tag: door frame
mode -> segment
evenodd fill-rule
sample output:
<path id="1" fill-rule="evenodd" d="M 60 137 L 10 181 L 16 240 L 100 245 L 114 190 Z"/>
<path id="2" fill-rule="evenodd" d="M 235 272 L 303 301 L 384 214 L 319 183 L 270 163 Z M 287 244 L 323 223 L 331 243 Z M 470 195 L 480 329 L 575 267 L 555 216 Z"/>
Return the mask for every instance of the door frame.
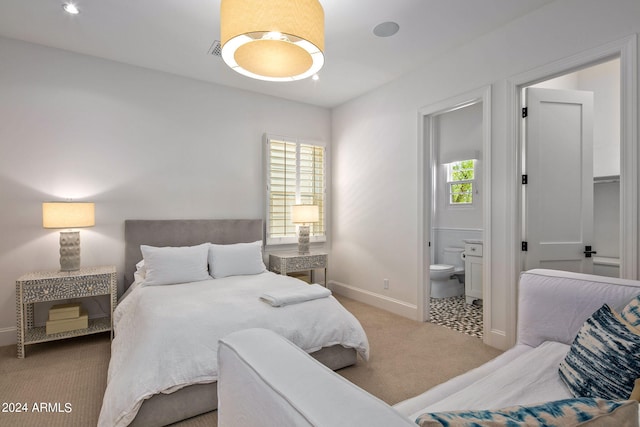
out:
<path id="1" fill-rule="evenodd" d="M 430 294 L 430 281 L 427 272 L 430 265 L 430 250 L 429 243 L 432 237 L 431 222 L 434 212 L 435 182 L 434 173 L 436 142 L 437 136 L 434 131 L 433 119 L 442 114 L 470 105 L 481 102 L 483 114 L 482 126 L 483 198 L 483 266 L 483 283 L 488 285 L 483 287 L 484 310 L 483 308 L 484 331 L 490 330 L 491 290 L 491 149 L 491 85 L 482 87 L 419 109 L 418 114 L 418 252 L 417 320 L 422 322 L 430 320 L 429 305 L 426 300 L 426 296 Z"/>
<path id="2" fill-rule="evenodd" d="M 621 186 L 620 190 L 621 206 L 620 218 L 621 260 L 620 274 L 622 278 L 637 279 L 639 258 L 638 247 L 638 178 L 637 167 L 639 163 L 637 146 L 638 138 L 637 45 L 637 35 L 630 36 L 515 76 L 507 81 L 507 96 L 509 116 L 507 132 L 513 142 L 507 157 L 512 159 L 509 165 L 510 186 L 509 191 L 512 200 L 509 225 L 511 237 L 506 243 L 511 246 L 506 253 L 512 254 L 511 259 L 507 261 L 512 279 L 508 285 L 507 294 L 508 309 L 507 314 L 507 340 L 511 345 L 515 344 L 516 336 L 517 304 L 517 285 L 523 262 L 520 246 L 522 229 L 522 198 L 521 185 L 522 133 L 520 109 L 522 105 L 522 89 L 533 84 L 616 58 L 620 58 L 620 90 L 621 94 L 620 153 L 621 158 L 620 169 Z"/>

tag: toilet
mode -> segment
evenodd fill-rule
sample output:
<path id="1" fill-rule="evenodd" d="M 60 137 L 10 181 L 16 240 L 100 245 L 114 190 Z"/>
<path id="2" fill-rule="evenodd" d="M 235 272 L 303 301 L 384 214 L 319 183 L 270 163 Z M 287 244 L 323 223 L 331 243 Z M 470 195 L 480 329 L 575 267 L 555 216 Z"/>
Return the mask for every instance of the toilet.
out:
<path id="1" fill-rule="evenodd" d="M 465 248 L 453 247 L 446 247 L 444 250 L 443 264 L 434 264 L 430 266 L 431 298 L 445 298 L 464 295 L 464 261 L 462 256 Z"/>

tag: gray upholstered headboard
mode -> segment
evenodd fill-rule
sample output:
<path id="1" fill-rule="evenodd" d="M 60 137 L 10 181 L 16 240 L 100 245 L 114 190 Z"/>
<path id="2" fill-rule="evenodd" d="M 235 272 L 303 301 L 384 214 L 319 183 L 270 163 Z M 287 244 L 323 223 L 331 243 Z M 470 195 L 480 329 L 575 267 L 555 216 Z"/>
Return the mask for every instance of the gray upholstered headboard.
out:
<path id="1" fill-rule="evenodd" d="M 228 219 L 206 219 L 202 220 L 125 220 L 125 266 L 124 285 L 125 291 L 133 281 L 133 275 L 135 271 L 135 264 L 143 259 L 140 249 L 140 244 L 155 246 L 190 246 L 207 242 L 220 244 L 241 243 L 247 243 L 262 240 L 263 232 L 263 223 L 261 219 L 238 220 Z"/>

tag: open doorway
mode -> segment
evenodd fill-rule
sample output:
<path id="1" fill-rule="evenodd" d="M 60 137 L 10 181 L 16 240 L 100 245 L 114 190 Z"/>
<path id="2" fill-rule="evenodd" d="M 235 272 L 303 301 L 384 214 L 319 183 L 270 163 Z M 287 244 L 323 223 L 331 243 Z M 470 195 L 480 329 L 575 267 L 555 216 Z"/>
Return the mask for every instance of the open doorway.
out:
<path id="1" fill-rule="evenodd" d="M 620 58 L 613 59 L 522 88 L 522 97 L 524 101 L 522 159 L 523 181 L 523 270 L 545 268 L 620 277 Z"/>
<path id="2" fill-rule="evenodd" d="M 467 304 L 466 294 L 472 279 L 476 284 L 475 293 L 469 295 L 468 303 L 480 307 L 482 330 L 475 336 L 482 336 L 488 326 L 487 321 L 490 304 L 484 304 L 486 296 L 491 294 L 490 268 L 482 268 L 490 263 L 490 161 L 491 87 L 485 87 L 424 108 L 419 111 L 419 168 L 419 230 L 422 237 L 419 249 L 418 320 L 427 321 L 431 320 L 430 301 L 432 292 L 448 298 L 451 291 L 461 298 L 462 304 Z M 454 270 L 450 273 L 445 272 L 444 288 L 432 289 L 433 282 L 430 275 L 432 264 L 443 264 Z M 467 262 L 463 257 L 467 243 L 476 249 L 475 255 L 482 260 L 466 271 Z"/>
<path id="3" fill-rule="evenodd" d="M 504 325 L 495 335 L 497 347 L 506 348 L 515 344 L 516 339 L 518 282 L 519 276 L 524 266 L 524 253 L 521 249 L 523 238 L 522 212 L 524 203 L 521 182 L 523 173 L 522 168 L 522 110 L 524 106 L 521 89 L 537 83 L 618 58 L 620 62 L 620 168 L 619 192 L 620 212 L 619 218 L 620 258 L 619 274 L 621 278 L 637 279 L 638 275 L 639 254 L 638 249 L 638 154 L 637 139 L 638 135 L 637 108 L 638 103 L 637 80 L 638 76 L 637 63 L 637 39 L 634 35 L 555 62 L 548 64 L 513 77 L 507 81 L 508 109 L 510 115 L 508 133 L 514 144 L 510 146 L 508 156 L 513 161 L 507 164 L 511 178 L 508 231 L 511 237 L 506 243 L 507 253 L 511 254 L 506 261 L 507 270 L 506 282 L 502 285 L 503 299 L 501 311 L 505 317 Z"/>
<path id="4" fill-rule="evenodd" d="M 482 293 L 483 235 L 483 195 L 484 183 L 482 179 L 483 162 L 482 147 L 482 102 L 478 101 L 450 110 L 432 115 L 434 157 L 432 163 L 434 186 L 431 234 L 431 263 L 429 268 L 430 288 L 429 298 L 431 323 L 449 328 L 482 339 L 483 331 L 482 311 L 483 303 Z"/>

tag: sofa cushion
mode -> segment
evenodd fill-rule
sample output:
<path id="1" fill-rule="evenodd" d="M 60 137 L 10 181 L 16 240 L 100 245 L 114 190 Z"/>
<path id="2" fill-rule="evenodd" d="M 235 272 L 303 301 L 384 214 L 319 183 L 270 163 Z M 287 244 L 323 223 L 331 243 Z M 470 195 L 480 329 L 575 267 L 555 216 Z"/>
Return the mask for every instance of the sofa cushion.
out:
<path id="1" fill-rule="evenodd" d="M 584 322 L 605 303 L 617 310 L 621 310 L 631 300 L 640 294 L 640 285 L 639 281 L 544 269 L 536 269 L 521 273 L 518 294 L 517 343 L 536 347 L 546 341 L 556 341 L 571 345 Z"/>
<path id="2" fill-rule="evenodd" d="M 628 399 L 633 388 L 635 379 L 640 377 L 640 332 L 613 312 L 608 305 L 604 305 L 588 319 L 578 333 L 565 359 L 559 365 L 559 375 L 575 397 L 595 397 L 621 400 Z"/>
<path id="3" fill-rule="evenodd" d="M 423 414 L 416 419 L 416 424 L 422 427 L 459 427 L 476 426 L 480 427 L 527 426 L 588 426 L 590 421 L 599 421 L 601 425 L 608 425 L 622 427 L 638 426 L 638 401 L 617 401 L 589 398 L 579 398 L 577 399 L 568 399 L 527 406 L 515 406 L 497 410 L 460 411 Z"/>
<path id="4" fill-rule="evenodd" d="M 574 398 L 558 374 L 558 366 L 568 353 L 570 346 L 566 344 L 554 342 L 546 342 L 538 347 L 524 353 L 509 362 L 494 366 L 491 372 L 470 384 L 461 386 L 457 391 L 441 398 L 437 402 L 424 405 L 407 416 L 414 421 L 420 414 L 427 413 L 455 411 L 463 409 L 470 410 L 496 409 L 520 405 L 531 405 L 543 402 Z"/>

